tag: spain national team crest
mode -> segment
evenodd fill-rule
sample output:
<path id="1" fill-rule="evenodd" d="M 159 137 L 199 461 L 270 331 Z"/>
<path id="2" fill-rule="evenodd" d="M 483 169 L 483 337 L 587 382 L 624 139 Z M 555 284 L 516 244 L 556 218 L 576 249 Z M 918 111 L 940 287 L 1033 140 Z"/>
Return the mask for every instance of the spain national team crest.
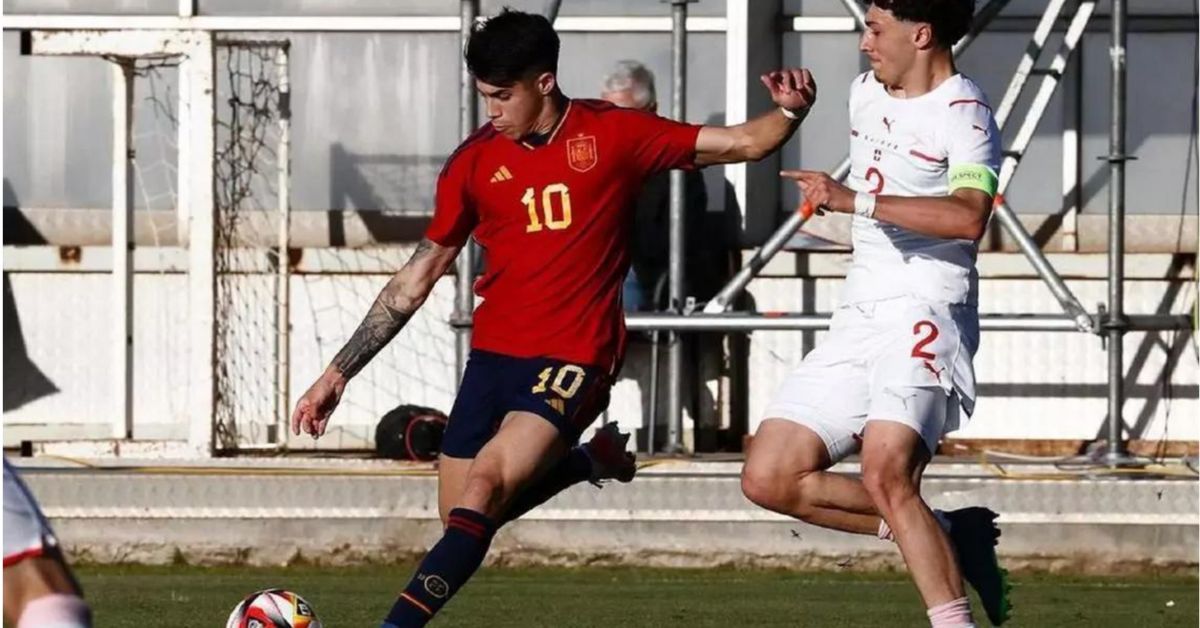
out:
<path id="1" fill-rule="evenodd" d="M 595 136 L 584 136 L 568 139 L 567 144 L 567 151 L 568 165 L 577 172 L 586 172 L 593 168 L 598 161 L 598 157 Z"/>

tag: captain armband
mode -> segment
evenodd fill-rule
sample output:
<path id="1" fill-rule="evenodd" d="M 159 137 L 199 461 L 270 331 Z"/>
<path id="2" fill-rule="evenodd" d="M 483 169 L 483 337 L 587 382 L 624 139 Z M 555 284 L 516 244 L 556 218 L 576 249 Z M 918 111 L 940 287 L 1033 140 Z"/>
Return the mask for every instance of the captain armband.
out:
<path id="1" fill-rule="evenodd" d="M 979 190 L 995 198 L 998 188 L 998 176 L 994 170 L 984 164 L 958 164 L 950 167 L 948 176 L 950 193 L 963 188 Z"/>

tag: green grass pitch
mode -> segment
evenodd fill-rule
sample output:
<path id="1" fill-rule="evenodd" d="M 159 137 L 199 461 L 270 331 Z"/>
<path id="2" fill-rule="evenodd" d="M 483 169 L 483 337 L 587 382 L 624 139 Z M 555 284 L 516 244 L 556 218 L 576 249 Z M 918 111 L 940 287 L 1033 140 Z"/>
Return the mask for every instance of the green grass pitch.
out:
<path id="1" fill-rule="evenodd" d="M 431 626 L 626 628 L 803 626 L 824 627 L 929 626 L 914 588 L 901 573 L 871 574 L 722 569 L 692 570 L 617 568 L 486 568 L 451 602 Z M 161 626 L 223 626 L 228 613 L 243 596 L 260 588 L 283 587 L 301 594 L 315 607 L 326 628 L 375 627 L 412 571 L 412 566 L 322 567 L 309 565 L 285 568 L 162 566 L 80 566 L 78 572 L 95 611 L 98 628 Z M 1199 589 L 1195 576 L 1077 577 L 1015 574 L 1014 579 L 1014 617 L 1006 626 L 1091 627 L 1097 626 L 1192 627 L 1197 625 Z M 976 602 L 976 620 L 987 623 Z"/>

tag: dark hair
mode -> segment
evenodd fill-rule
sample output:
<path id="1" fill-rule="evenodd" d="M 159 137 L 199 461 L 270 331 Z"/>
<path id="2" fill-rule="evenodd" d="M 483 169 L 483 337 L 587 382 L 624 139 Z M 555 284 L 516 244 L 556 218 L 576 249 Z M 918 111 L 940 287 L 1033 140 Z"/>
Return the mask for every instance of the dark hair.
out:
<path id="1" fill-rule="evenodd" d="M 975 0 L 869 0 L 871 4 L 882 10 L 890 11 L 897 19 L 908 22 L 923 22 L 931 25 L 935 39 L 940 47 L 949 49 L 968 32 L 971 27 Z"/>
<path id="2" fill-rule="evenodd" d="M 556 73 L 560 46 L 559 39 L 550 22 L 542 15 L 520 12 L 506 7 L 498 15 L 474 25 L 465 52 L 468 69 L 475 78 L 486 83 L 499 86 L 508 86 L 532 74 L 547 72 Z"/>

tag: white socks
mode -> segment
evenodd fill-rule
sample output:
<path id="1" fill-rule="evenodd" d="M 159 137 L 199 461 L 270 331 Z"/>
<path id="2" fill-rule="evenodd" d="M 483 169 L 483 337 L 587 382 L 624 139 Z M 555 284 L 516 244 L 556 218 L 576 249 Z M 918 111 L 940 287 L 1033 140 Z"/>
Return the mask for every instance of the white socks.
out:
<path id="1" fill-rule="evenodd" d="M 17 628 L 91 628 L 90 610 L 85 601 L 78 596 L 63 594 L 52 594 L 35 599 L 28 603 L 17 623 Z"/>

